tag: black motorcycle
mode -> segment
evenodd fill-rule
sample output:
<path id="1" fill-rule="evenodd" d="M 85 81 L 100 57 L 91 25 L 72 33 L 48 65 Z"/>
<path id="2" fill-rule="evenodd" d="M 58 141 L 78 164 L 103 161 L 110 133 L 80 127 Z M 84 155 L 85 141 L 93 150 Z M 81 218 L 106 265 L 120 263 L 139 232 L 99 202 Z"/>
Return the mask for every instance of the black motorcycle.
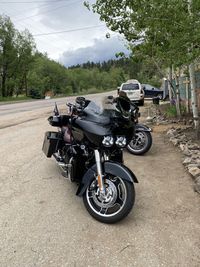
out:
<path id="1" fill-rule="evenodd" d="M 131 108 L 132 120 L 134 121 L 135 125 L 135 133 L 133 136 L 133 137 L 129 143 L 126 148 L 131 154 L 138 155 L 142 155 L 149 151 L 152 145 L 152 137 L 151 133 L 152 129 L 147 126 L 138 122 L 138 118 L 140 117 L 140 114 L 138 106 L 132 103 L 131 104 Z"/>
<path id="2" fill-rule="evenodd" d="M 127 146 L 131 140 L 134 133 L 135 125 L 131 118 L 130 103 L 125 99 L 118 97 L 113 105 L 113 109 L 101 110 L 94 102 L 78 97 L 75 104 L 68 104 L 70 111 L 68 115 L 60 115 L 57 106 L 55 106 L 54 115 L 48 118 L 50 125 L 58 127 L 58 131 L 46 132 L 43 145 L 43 151 L 47 157 L 54 156 L 57 162 L 62 169 L 63 175 L 73 182 L 79 183 L 78 189 L 76 194 L 83 197 L 84 204 L 90 215 L 99 221 L 106 223 L 114 223 L 119 221 L 128 215 L 134 205 L 135 195 L 134 183 L 138 183 L 137 179 L 132 171 L 123 165 L 123 148 Z"/>

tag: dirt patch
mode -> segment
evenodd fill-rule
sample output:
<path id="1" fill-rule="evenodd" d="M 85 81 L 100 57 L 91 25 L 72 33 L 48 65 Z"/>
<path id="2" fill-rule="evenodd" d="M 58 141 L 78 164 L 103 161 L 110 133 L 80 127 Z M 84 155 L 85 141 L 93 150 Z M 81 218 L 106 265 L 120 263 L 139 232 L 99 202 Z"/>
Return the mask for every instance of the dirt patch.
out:
<path id="1" fill-rule="evenodd" d="M 169 129 L 173 128 L 179 128 L 180 126 L 181 125 L 176 125 L 176 127 L 173 125 L 175 124 L 168 124 L 164 125 L 160 124 L 161 125 L 154 125 L 152 126 L 153 132 L 158 133 L 164 133 L 168 131 Z"/>

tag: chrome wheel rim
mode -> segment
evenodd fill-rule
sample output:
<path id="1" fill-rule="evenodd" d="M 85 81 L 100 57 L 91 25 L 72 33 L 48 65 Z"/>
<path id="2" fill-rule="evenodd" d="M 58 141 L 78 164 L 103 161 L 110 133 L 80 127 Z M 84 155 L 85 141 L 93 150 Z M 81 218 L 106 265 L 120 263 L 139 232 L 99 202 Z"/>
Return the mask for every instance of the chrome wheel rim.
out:
<path id="1" fill-rule="evenodd" d="M 105 188 L 106 192 L 104 197 L 100 192 L 99 188 L 98 188 L 96 180 L 93 181 L 87 189 L 86 191 L 86 195 L 87 201 L 90 207 L 96 214 L 101 216 L 104 217 L 110 217 L 115 215 L 119 213 L 123 208 L 126 202 L 127 196 L 127 192 L 126 187 L 123 181 L 120 177 L 114 177 L 110 176 L 112 177 L 107 178 L 104 180 Z"/>
<path id="2" fill-rule="evenodd" d="M 147 135 L 143 132 L 140 132 L 136 133 L 134 138 L 133 138 L 129 144 L 129 146 L 131 149 L 139 151 L 143 149 L 146 145 L 148 141 L 147 139 Z"/>

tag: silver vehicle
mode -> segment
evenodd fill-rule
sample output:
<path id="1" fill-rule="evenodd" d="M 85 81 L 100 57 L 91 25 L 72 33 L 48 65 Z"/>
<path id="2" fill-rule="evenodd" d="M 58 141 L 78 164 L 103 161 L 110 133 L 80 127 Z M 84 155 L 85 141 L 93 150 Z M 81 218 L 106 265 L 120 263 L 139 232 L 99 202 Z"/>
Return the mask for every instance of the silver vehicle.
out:
<path id="1" fill-rule="evenodd" d="M 132 101 L 130 102 L 136 103 L 143 106 L 144 104 L 144 91 L 142 87 L 142 86 L 138 80 L 132 79 L 133 80 L 129 80 L 126 82 L 121 84 L 121 85 L 118 90 L 118 94 L 120 91 L 124 91 L 129 99 Z"/>

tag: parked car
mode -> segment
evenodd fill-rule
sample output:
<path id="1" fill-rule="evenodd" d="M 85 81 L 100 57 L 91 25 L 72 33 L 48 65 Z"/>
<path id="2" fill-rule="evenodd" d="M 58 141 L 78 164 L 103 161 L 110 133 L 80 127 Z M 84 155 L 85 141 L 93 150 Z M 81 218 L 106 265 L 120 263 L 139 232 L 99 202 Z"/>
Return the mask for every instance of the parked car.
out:
<path id="1" fill-rule="evenodd" d="M 144 96 L 145 98 L 149 98 L 160 97 L 158 98 L 163 99 L 163 90 L 160 89 L 148 84 L 142 84 L 142 85 L 144 92 Z"/>
<path id="2" fill-rule="evenodd" d="M 142 105 L 144 105 L 144 91 L 141 84 L 138 80 L 136 80 L 132 79 L 134 80 L 129 80 L 126 82 L 121 84 L 121 85 L 118 89 L 118 94 L 120 91 L 124 91 L 129 99 L 133 102 Z"/>

